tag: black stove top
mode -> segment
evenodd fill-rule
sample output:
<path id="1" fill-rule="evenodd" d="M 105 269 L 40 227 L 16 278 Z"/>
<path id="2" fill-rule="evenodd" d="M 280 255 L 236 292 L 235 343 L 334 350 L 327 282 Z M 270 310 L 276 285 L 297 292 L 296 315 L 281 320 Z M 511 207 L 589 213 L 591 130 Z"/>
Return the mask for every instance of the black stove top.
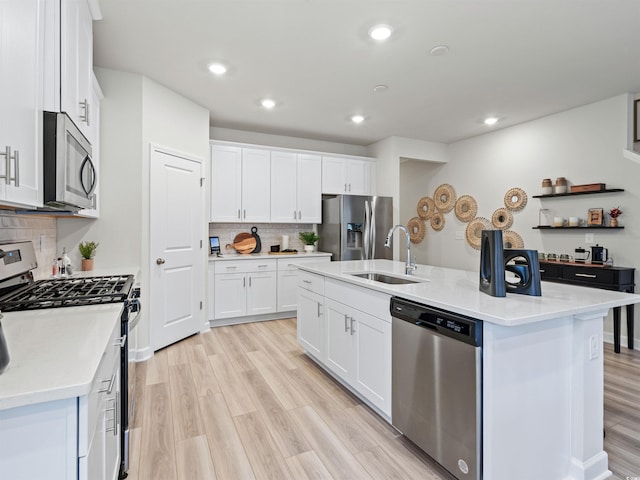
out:
<path id="1" fill-rule="evenodd" d="M 82 278 L 62 278 L 37 281 L 23 286 L 0 298 L 0 310 L 5 312 L 31 310 L 48 308 L 94 305 L 98 304 L 123 302 L 128 298 L 133 282 L 133 275 L 86 277 Z"/>

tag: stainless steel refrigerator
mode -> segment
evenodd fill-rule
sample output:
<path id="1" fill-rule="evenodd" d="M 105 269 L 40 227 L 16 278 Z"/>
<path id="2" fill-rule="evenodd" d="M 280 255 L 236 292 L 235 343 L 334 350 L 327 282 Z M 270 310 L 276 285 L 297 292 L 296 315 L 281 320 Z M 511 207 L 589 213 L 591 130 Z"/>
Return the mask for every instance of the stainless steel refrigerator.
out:
<path id="1" fill-rule="evenodd" d="M 392 197 L 341 195 L 323 196 L 322 205 L 322 224 L 318 226 L 318 250 L 332 253 L 332 261 L 379 259 L 392 259 L 392 249 L 383 247 L 389 229 L 393 226 L 393 207 Z"/>

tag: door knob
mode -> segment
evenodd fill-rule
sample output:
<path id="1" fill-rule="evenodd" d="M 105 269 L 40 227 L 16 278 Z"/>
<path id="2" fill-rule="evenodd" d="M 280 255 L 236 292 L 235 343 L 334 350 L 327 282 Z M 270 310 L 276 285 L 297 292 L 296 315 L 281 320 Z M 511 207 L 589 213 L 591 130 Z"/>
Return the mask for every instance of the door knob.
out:
<path id="1" fill-rule="evenodd" d="M 165 263 L 165 260 L 162 258 L 157 258 L 156 263 L 157 265 L 161 265 Z"/>

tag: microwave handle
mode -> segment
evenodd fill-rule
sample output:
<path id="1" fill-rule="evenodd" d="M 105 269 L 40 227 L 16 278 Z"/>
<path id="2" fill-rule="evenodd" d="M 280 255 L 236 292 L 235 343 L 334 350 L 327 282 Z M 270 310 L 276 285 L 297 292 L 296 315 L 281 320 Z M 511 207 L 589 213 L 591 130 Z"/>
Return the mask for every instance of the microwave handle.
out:
<path id="1" fill-rule="evenodd" d="M 95 167 L 90 157 L 87 155 L 83 161 L 80 170 L 80 181 L 83 189 L 88 197 L 90 197 L 94 191 L 96 187 L 96 174 Z M 92 173 L 91 177 L 92 179 L 91 184 L 88 189 L 84 184 L 83 180 L 83 176 L 82 174 L 85 168 L 90 168 Z"/>

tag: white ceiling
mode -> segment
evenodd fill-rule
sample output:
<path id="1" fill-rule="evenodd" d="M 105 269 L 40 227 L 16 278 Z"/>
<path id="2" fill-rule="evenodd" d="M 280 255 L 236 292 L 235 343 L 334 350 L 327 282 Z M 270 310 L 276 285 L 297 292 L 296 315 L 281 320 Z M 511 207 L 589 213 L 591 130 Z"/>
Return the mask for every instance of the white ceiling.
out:
<path id="1" fill-rule="evenodd" d="M 610 97 L 627 92 L 640 92 L 640 0 L 205 0 L 100 0 L 103 19 L 94 23 L 94 63 L 98 66 L 143 74 L 209 109 L 213 126 L 364 145 L 392 136 L 399 136 L 448 143 Z M 384 44 L 368 39 L 367 30 L 375 23 L 392 24 L 395 34 Z M 221 79 L 206 71 L 211 61 L 226 61 L 231 70 Z M 268 112 L 257 105 L 264 95 L 274 97 L 280 105 Z M 445 44 L 451 49 L 446 56 L 432 56 L 429 52 L 435 46 Z M 481 120 L 489 114 L 503 119 L 495 127 L 486 127 Z M 359 112 L 368 119 L 360 125 L 350 124 L 347 117 Z M 384 93 L 373 93 L 373 87 L 382 83 L 390 88 Z"/>

